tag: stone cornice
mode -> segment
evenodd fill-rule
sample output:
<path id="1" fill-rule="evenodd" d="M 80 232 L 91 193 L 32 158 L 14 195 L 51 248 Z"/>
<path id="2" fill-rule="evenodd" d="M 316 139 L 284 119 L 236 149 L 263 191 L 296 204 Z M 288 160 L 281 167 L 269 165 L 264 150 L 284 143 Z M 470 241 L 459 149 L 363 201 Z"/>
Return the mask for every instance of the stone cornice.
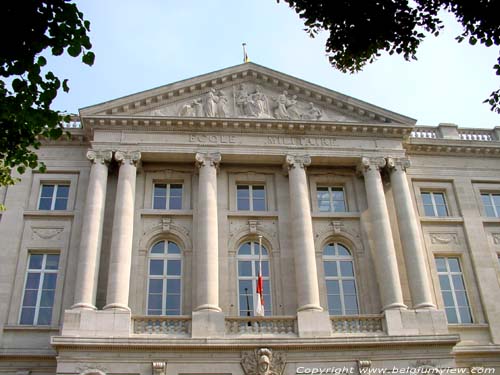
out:
<path id="1" fill-rule="evenodd" d="M 263 338 L 207 339 L 189 339 L 169 338 L 147 335 L 131 337 L 114 337 L 110 338 L 102 337 L 77 337 L 55 336 L 51 337 L 51 344 L 56 350 L 69 349 L 84 350 L 133 351 L 145 351 L 168 348 L 175 351 L 201 352 L 210 351 L 238 351 L 252 349 L 258 346 L 262 346 Z M 320 338 L 293 338 L 289 339 L 279 338 L 265 338 L 266 347 L 285 350 L 306 350 L 317 351 L 334 349 L 339 350 L 351 350 L 355 348 L 371 348 L 375 349 L 392 348 L 401 350 L 401 347 L 448 347 L 456 345 L 459 341 L 459 335 L 451 334 L 446 335 L 392 336 L 351 336 Z"/>
<path id="2" fill-rule="evenodd" d="M 437 139 L 431 139 L 411 138 L 402 144 L 408 155 L 430 155 L 463 156 L 499 157 L 500 157 L 500 141 L 481 141 L 459 140 Z"/>
<path id="3" fill-rule="evenodd" d="M 396 138 L 403 139 L 410 134 L 413 126 L 402 124 L 389 124 L 345 122 L 316 121 L 312 122 L 293 120 L 261 119 L 234 119 L 228 118 L 220 119 L 148 116 L 88 116 L 81 118 L 87 135 L 91 140 L 94 129 L 106 130 L 155 131 L 211 131 L 226 132 L 265 133 L 310 134 L 344 136 L 374 137 L 381 138 Z"/>

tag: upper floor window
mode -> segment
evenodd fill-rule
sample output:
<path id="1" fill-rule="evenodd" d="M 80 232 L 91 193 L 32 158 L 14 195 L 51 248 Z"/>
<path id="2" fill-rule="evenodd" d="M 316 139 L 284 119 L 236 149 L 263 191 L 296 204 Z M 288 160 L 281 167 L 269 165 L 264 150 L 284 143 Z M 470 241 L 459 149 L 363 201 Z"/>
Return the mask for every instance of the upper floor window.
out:
<path id="1" fill-rule="evenodd" d="M 271 292 L 269 268 L 269 258 L 267 249 L 262 245 L 260 260 L 259 262 L 259 243 L 255 242 L 246 242 L 240 246 L 237 256 L 238 264 L 238 279 L 239 301 L 239 312 L 240 316 L 253 316 L 255 307 L 257 302 L 257 282 L 260 268 L 258 267 L 262 264 L 263 293 L 264 301 L 264 311 L 266 316 L 271 315 Z"/>
<path id="2" fill-rule="evenodd" d="M 266 193 L 264 185 L 237 185 L 237 210 L 262 211 L 266 211 Z"/>
<path id="3" fill-rule="evenodd" d="M 359 312 L 354 268 L 353 263 L 353 258 L 350 252 L 346 247 L 339 243 L 330 243 L 323 249 L 323 262 L 327 293 L 329 314 L 332 315 L 357 315 Z"/>
<path id="4" fill-rule="evenodd" d="M 40 193 L 38 205 L 39 210 L 67 210 L 69 191 L 69 184 L 42 184 L 40 188 Z"/>
<path id="5" fill-rule="evenodd" d="M 469 306 L 469 303 L 464 283 L 463 276 L 458 257 L 436 257 L 435 260 L 443 300 L 448 323 L 472 323 L 472 318 Z"/>
<path id="6" fill-rule="evenodd" d="M 498 193 L 482 193 L 481 196 L 484 207 L 486 214 L 486 216 L 491 217 L 500 217 L 500 194 Z"/>
<path id="7" fill-rule="evenodd" d="M 347 212 L 346 206 L 344 188 L 342 187 L 323 187 L 317 186 L 317 199 L 319 211 L 324 212 Z"/>
<path id="8" fill-rule="evenodd" d="M 423 192 L 421 193 L 424 210 L 425 216 L 440 216 L 438 217 L 448 216 L 448 211 L 445 198 L 445 194 L 442 192 Z"/>
<path id="9" fill-rule="evenodd" d="M 182 192 L 183 188 L 182 184 L 154 184 L 153 201 L 153 209 L 182 209 Z"/>
<path id="10" fill-rule="evenodd" d="M 20 318 L 20 324 L 27 325 L 49 325 L 51 324 L 55 293 L 59 261 L 59 254 L 30 254 L 29 256 L 24 288 Z"/>
<path id="11" fill-rule="evenodd" d="M 147 315 L 181 315 L 182 267 L 182 258 L 181 251 L 178 245 L 171 241 L 159 241 L 151 247 L 149 258 Z"/>

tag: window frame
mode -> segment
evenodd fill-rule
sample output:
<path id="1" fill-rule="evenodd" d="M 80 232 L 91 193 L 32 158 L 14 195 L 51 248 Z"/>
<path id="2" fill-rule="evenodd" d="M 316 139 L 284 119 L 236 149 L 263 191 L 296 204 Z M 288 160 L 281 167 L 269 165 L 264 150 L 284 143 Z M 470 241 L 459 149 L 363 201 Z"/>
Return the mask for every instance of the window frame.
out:
<path id="1" fill-rule="evenodd" d="M 71 183 L 66 181 L 50 182 L 42 181 L 40 182 L 38 198 L 36 208 L 39 211 L 67 211 L 70 201 L 71 187 Z M 51 200 L 50 209 L 44 209 L 40 208 L 40 205 L 42 198 L 49 198 L 47 197 L 42 197 L 42 191 L 45 186 L 53 186 L 54 188 L 52 193 Z M 68 192 L 67 196 L 63 198 L 66 202 L 65 209 L 57 209 L 55 208 L 57 200 L 62 198 L 58 198 L 57 194 L 62 186 L 68 187 Z"/>
<path id="2" fill-rule="evenodd" d="M 246 212 L 252 211 L 253 212 L 264 212 L 268 211 L 268 196 L 266 187 L 266 183 L 240 183 L 236 182 L 236 210 Z M 255 196 L 254 198 L 253 192 L 255 187 L 262 187 L 264 194 L 264 210 L 254 210 L 254 202 Z M 248 187 L 249 199 L 249 209 L 239 209 L 239 202 L 238 191 L 240 186 L 244 187 Z"/>
<path id="3" fill-rule="evenodd" d="M 153 182 L 152 193 L 151 206 L 153 210 L 182 210 L 184 207 L 184 203 L 183 201 L 185 193 L 185 187 L 183 182 L 161 182 Z M 166 207 L 160 208 L 155 208 L 155 196 L 156 198 L 155 190 L 157 185 L 165 185 L 166 187 L 165 203 Z M 181 193 L 180 198 L 181 208 L 170 208 L 171 202 L 170 203 L 171 197 L 171 185 L 181 185 Z"/>
<path id="4" fill-rule="evenodd" d="M 258 248 L 259 244 L 258 241 L 252 240 L 248 240 L 240 243 L 237 249 L 236 254 L 237 300 L 237 312 L 239 317 L 245 317 L 249 315 L 241 315 L 241 311 L 249 311 L 240 307 L 240 296 L 247 296 L 247 294 L 240 294 L 240 280 L 251 281 L 252 285 L 250 292 L 252 296 L 252 303 L 250 311 L 253 318 L 257 299 L 256 291 L 258 275 L 257 271 L 258 269 L 257 264 L 259 261 Z M 267 255 L 262 255 L 262 262 L 267 262 L 269 272 L 268 276 L 262 275 L 263 283 L 267 281 L 269 286 L 269 298 L 265 298 L 264 304 L 265 312 L 265 316 L 273 316 L 273 307 L 272 303 L 273 299 L 272 293 L 271 272 L 271 259 L 269 249 L 262 243 L 262 248 L 266 250 Z M 252 275 L 250 276 L 239 276 L 239 261 L 251 261 Z M 241 247 L 249 243 L 250 243 L 251 254 L 239 254 Z"/>
<path id="5" fill-rule="evenodd" d="M 149 247 L 147 261 L 146 301 L 146 305 L 145 307 L 147 316 L 181 316 L 183 311 L 183 288 L 184 284 L 183 280 L 184 274 L 184 264 L 185 262 L 182 249 L 177 242 L 170 239 L 161 239 L 156 241 Z M 158 280 L 162 280 L 162 297 L 161 314 L 157 315 L 149 314 L 150 284 L 150 279 Z M 179 314 L 167 314 L 167 300 L 168 292 L 167 294 L 168 280 L 180 280 L 179 295 Z M 168 275 L 167 271 L 168 269 L 168 260 L 180 260 L 180 275 Z M 162 275 L 151 275 L 151 260 L 164 260 Z M 152 253 L 152 249 L 160 242 L 164 242 L 164 253 Z M 179 249 L 179 254 L 168 253 L 168 243 L 174 243 Z"/>
<path id="6" fill-rule="evenodd" d="M 436 255 L 434 257 L 434 263 L 436 270 L 437 279 L 446 316 L 448 325 L 453 325 L 474 324 L 475 321 L 471 304 L 471 297 L 466 284 L 466 279 L 464 273 L 464 267 L 460 256 L 456 255 Z M 462 290 L 457 290 L 455 287 L 452 276 L 460 276 L 464 288 L 463 290 L 467 304 L 466 306 L 460 306 L 458 305 L 456 293 Z M 451 293 L 453 301 L 453 306 L 446 306 L 445 300 L 441 283 L 440 276 L 447 276 L 448 283 L 452 289 L 447 289 L 443 290 Z M 459 309 L 467 307 L 470 318 L 470 322 L 463 322 Z M 449 263 L 449 259 L 456 259 L 459 267 L 460 271 L 451 271 Z M 449 322 L 447 310 L 451 308 L 453 308 L 455 315 L 457 318 L 457 322 Z M 439 271 L 437 263 L 437 259 L 445 259 L 446 271 Z"/>
<path id="7" fill-rule="evenodd" d="M 500 218 L 500 206 L 495 205 L 493 200 L 493 196 L 497 196 L 500 197 L 500 193 L 496 192 L 490 192 L 482 191 L 481 190 L 480 195 L 483 211 L 486 217 L 491 218 Z M 492 207 L 494 214 L 494 216 L 492 216 L 488 215 L 488 213 L 486 209 L 486 205 L 484 203 L 483 196 L 488 196 L 489 200 L 491 204 L 488 206 Z"/>
<path id="8" fill-rule="evenodd" d="M 336 213 L 344 213 L 349 212 L 346 196 L 345 187 L 346 186 L 340 185 L 316 184 L 316 198 L 317 208 L 318 212 L 323 213 L 329 213 L 327 212 Z M 326 211 L 321 210 L 320 201 L 318 195 L 319 189 L 327 187 L 329 196 L 329 209 Z M 334 209 L 335 207 L 334 202 L 336 202 L 333 192 L 338 190 L 333 189 L 339 189 L 342 193 L 343 200 L 342 200 L 344 207 L 344 211 L 338 211 Z"/>
<path id="9" fill-rule="evenodd" d="M 21 295 L 19 312 L 17 321 L 20 326 L 51 326 L 54 320 L 54 314 L 56 303 L 56 299 L 58 296 L 57 290 L 58 284 L 58 279 L 60 278 L 61 254 L 58 252 L 51 251 L 49 252 L 29 252 L 26 265 L 22 291 Z M 35 271 L 40 274 L 37 290 L 37 299 L 35 305 L 35 312 L 32 323 L 22 323 L 22 316 L 24 307 L 24 300 L 27 289 L 26 289 L 28 278 L 30 271 Z M 46 274 L 56 274 L 56 279 L 53 291 L 53 299 L 51 307 L 50 305 L 51 310 L 50 321 L 48 324 L 38 324 L 39 316 L 41 305 L 41 301 L 43 290 L 43 286 Z M 40 269 L 30 269 L 30 260 L 32 255 L 42 255 L 42 265 Z M 46 267 L 48 255 L 58 255 L 58 265 L 56 269 L 47 269 Z"/>
<path id="10" fill-rule="evenodd" d="M 450 211 L 448 202 L 445 191 L 433 190 L 421 189 L 420 193 L 421 197 L 424 216 L 431 217 L 450 217 Z M 437 204 L 435 198 L 436 193 L 442 195 L 444 204 L 443 206 L 444 208 L 446 212 L 446 215 L 439 215 L 438 213 L 437 206 L 442 206 Z M 423 198 L 424 194 L 429 194 L 431 199 L 431 206 L 425 204 Z M 432 207 L 434 215 L 427 215 L 426 211 L 426 207 Z"/>
<path id="11" fill-rule="evenodd" d="M 353 253 L 344 243 L 337 241 L 329 241 L 322 247 L 321 256 L 323 271 L 327 308 L 328 312 L 330 316 L 354 316 L 360 314 L 360 308 L 359 289 L 356 277 L 356 268 Z M 340 306 L 341 314 L 332 314 L 328 296 L 328 281 L 337 281 L 339 288 Z M 352 314 L 347 314 L 346 311 L 345 297 L 343 281 L 354 281 L 354 286 L 357 311 Z M 344 276 L 341 274 L 340 261 L 344 262 L 349 261 L 351 264 L 353 276 Z M 337 270 L 337 276 L 327 276 L 325 268 L 325 262 L 335 262 L 336 272 Z M 337 254 L 333 255 L 325 255 L 325 249 L 332 244 Z M 338 245 L 342 246 L 350 255 L 338 255 Z"/>

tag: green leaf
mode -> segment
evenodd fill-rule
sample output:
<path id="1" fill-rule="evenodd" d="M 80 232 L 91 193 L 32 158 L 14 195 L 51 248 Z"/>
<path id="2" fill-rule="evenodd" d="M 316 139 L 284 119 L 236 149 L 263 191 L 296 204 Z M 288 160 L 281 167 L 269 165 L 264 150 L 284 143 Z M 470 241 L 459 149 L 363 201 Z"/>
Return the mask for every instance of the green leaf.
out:
<path id="1" fill-rule="evenodd" d="M 64 79 L 62 85 L 64 93 L 65 92 L 69 92 L 68 79 Z"/>
<path id="2" fill-rule="evenodd" d="M 92 52 L 86 52 L 82 57 L 82 62 L 90 66 L 92 66 L 94 63 L 95 58 L 95 54 Z"/>
<path id="3" fill-rule="evenodd" d="M 77 57 L 81 52 L 81 46 L 79 45 L 72 45 L 68 47 L 67 51 L 69 55 L 73 57 Z"/>
<path id="4" fill-rule="evenodd" d="M 46 61 L 45 57 L 41 56 L 38 59 L 37 65 L 38 64 L 40 66 L 45 66 L 47 63 L 47 59 Z"/>

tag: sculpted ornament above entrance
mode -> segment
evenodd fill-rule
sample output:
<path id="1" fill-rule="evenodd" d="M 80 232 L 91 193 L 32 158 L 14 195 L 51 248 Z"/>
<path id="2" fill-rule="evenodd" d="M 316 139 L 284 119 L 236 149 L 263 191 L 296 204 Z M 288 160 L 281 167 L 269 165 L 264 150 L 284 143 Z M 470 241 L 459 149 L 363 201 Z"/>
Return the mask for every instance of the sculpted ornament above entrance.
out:
<path id="1" fill-rule="evenodd" d="M 138 115 L 220 118 L 252 118 L 315 121 L 319 120 L 326 121 L 360 121 L 319 105 L 311 101 L 304 100 L 286 90 L 277 93 L 258 84 L 242 83 L 231 87 L 220 89 L 211 88 L 202 95 L 141 113 Z"/>

